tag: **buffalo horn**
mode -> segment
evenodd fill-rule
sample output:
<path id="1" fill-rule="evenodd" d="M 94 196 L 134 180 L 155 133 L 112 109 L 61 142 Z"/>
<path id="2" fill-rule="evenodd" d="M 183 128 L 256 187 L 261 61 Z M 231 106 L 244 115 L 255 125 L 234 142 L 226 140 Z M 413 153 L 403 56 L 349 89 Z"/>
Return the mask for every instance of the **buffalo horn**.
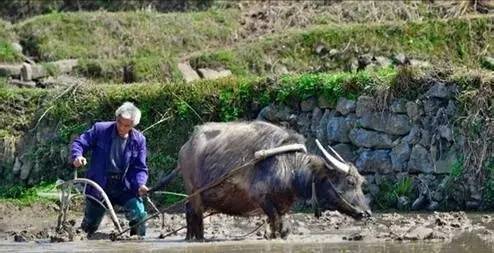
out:
<path id="1" fill-rule="evenodd" d="M 345 173 L 348 173 L 349 171 L 349 166 L 345 163 L 340 161 L 328 153 L 328 151 L 322 146 L 320 142 L 316 139 L 316 144 L 323 154 L 327 161 L 328 161 L 332 164 L 338 169 Z"/>

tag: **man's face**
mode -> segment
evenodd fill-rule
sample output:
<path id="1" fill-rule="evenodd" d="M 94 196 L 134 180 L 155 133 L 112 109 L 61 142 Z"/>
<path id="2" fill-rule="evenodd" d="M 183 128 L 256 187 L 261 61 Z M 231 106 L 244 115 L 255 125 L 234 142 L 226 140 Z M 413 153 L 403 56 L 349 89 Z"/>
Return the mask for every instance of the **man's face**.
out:
<path id="1" fill-rule="evenodd" d="M 133 127 L 133 122 L 131 119 L 127 119 L 120 116 L 118 116 L 116 121 L 117 125 L 117 131 L 119 136 L 123 138 L 127 138 L 130 131 Z"/>

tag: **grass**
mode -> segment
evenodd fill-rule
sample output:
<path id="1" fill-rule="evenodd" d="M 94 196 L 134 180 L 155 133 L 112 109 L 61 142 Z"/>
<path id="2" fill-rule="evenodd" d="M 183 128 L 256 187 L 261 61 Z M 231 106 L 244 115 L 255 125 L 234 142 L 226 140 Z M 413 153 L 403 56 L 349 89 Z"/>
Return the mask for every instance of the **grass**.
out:
<path id="1" fill-rule="evenodd" d="M 303 30 L 293 31 L 280 35 L 274 35 L 264 39 L 229 49 L 222 49 L 197 56 L 191 59 L 191 63 L 195 68 L 204 67 L 224 67 L 230 69 L 235 75 L 257 75 L 276 74 L 276 68 L 283 66 L 294 72 L 344 70 L 348 70 L 351 62 L 358 56 L 365 53 L 389 57 L 399 53 L 404 53 L 414 59 L 425 60 L 435 65 L 445 65 L 464 66 L 475 68 L 481 66 L 481 56 L 492 54 L 494 50 L 488 46 L 494 43 L 494 31 L 492 30 L 494 18 L 492 15 L 473 18 L 446 20 L 433 20 L 420 22 L 373 24 L 325 25 Z M 337 49 L 340 53 L 332 57 L 316 54 L 314 48 L 321 44 L 328 49 Z"/>
<path id="2" fill-rule="evenodd" d="M 42 182 L 37 185 L 33 187 L 29 187 L 18 185 L 4 188 L 0 188 L 0 201 L 5 201 L 14 203 L 23 206 L 31 204 L 35 202 L 44 201 L 52 201 L 48 199 L 40 196 L 40 194 L 50 192 L 54 192 L 55 188 L 55 184 L 53 183 Z"/>
<path id="3" fill-rule="evenodd" d="M 210 47 L 219 47 L 228 42 L 237 26 L 238 12 L 232 9 L 220 11 L 211 10 L 203 12 L 183 13 L 132 12 L 119 12 L 115 13 L 101 12 L 56 13 L 36 17 L 17 24 L 15 29 L 27 51 L 41 61 L 51 61 L 72 58 L 82 59 L 85 63 L 80 68 L 80 72 L 89 76 L 99 78 L 112 76 L 105 73 L 104 69 L 109 69 L 113 76 L 115 72 L 114 65 L 119 71 L 125 64 L 131 64 L 135 69 L 139 81 L 154 80 L 166 80 L 166 75 L 173 75 L 178 56 L 190 52 Z"/>
<path id="4" fill-rule="evenodd" d="M 12 46 L 12 42 L 13 42 L 15 38 L 14 34 L 12 30 L 12 26 L 8 23 L 2 20 L 0 20 L 0 63 L 3 62 L 17 62 L 21 61 L 21 56 Z"/>
<path id="5" fill-rule="evenodd" d="M 376 203 L 378 209 L 385 210 L 395 208 L 398 200 L 401 197 L 406 197 L 410 199 L 413 190 L 412 179 L 408 177 L 405 177 L 400 180 L 394 183 L 389 180 L 383 181 L 379 186 L 380 191 L 376 197 L 375 203 Z"/>
<path id="6" fill-rule="evenodd" d="M 345 70 L 357 55 L 367 52 L 387 56 L 404 52 L 416 58 L 438 63 L 462 64 L 474 67 L 479 65 L 479 55 L 492 54 L 492 21 L 490 16 L 443 21 L 436 18 L 464 16 L 471 11 L 451 11 L 465 7 L 449 4 L 452 9 L 445 11 L 444 4 L 369 2 L 361 3 L 344 2 L 310 9 L 273 7 L 274 16 L 267 17 L 272 23 L 275 34 L 263 37 L 269 29 L 260 28 L 253 32 L 248 25 L 242 26 L 249 18 L 249 11 L 232 8 L 212 8 L 203 12 L 165 13 L 145 11 L 123 12 L 80 12 L 52 13 L 31 18 L 14 25 L 13 30 L 28 53 L 41 62 L 72 58 L 79 58 L 82 63 L 78 68 L 79 73 L 102 82 L 122 82 L 122 69 L 131 65 L 137 82 L 154 81 L 182 81 L 176 65 L 182 59 L 198 52 L 191 60 L 194 67 L 226 67 L 236 74 L 246 76 L 251 74 L 263 76 L 272 72 L 281 73 L 284 68 L 294 72 L 315 71 Z M 332 58 L 324 57 L 314 54 L 314 46 L 321 43 L 329 49 L 338 49 L 342 53 Z M 0 30 L 0 53 L 7 62 L 17 59 L 8 43 L 2 46 Z M 239 34 L 248 34 L 246 39 L 239 38 Z"/>
<path id="7" fill-rule="evenodd" d="M 18 135 L 27 131 L 33 126 L 34 115 L 38 110 L 49 91 L 37 89 L 20 88 L 10 87 L 6 85 L 1 85 L 1 83 L 6 79 L 0 79 L 0 115 L 0 131 L 13 135 Z"/>

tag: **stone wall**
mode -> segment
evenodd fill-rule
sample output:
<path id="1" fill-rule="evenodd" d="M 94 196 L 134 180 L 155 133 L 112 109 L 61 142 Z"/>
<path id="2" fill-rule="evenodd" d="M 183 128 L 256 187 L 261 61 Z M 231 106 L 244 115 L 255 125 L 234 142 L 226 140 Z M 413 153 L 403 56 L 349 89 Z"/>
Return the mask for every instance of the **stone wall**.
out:
<path id="1" fill-rule="evenodd" d="M 455 99 L 457 87 L 436 83 L 424 94 L 412 101 L 401 98 L 395 99 L 385 104 L 378 102 L 378 98 L 367 96 L 360 96 L 355 101 L 340 97 L 335 108 L 331 108 L 320 99 L 310 98 L 301 102 L 297 109 L 275 104 L 265 107 L 257 118 L 295 129 L 306 136 L 308 148 L 314 152 L 318 152 L 313 143 L 315 138 L 319 139 L 323 144 L 332 146 L 343 158 L 354 163 L 362 174 L 366 177 L 368 184 L 364 189 L 377 207 L 397 207 L 401 209 L 422 209 L 435 210 L 441 207 L 447 198 L 451 198 L 459 208 L 478 208 L 481 200 L 480 187 L 474 180 L 468 180 L 463 184 L 465 190 L 457 200 L 448 190 L 452 179 L 450 175 L 454 166 L 462 166 L 460 156 L 461 152 L 462 138 L 454 133 L 452 123 L 457 113 L 458 103 Z M 408 193 L 393 192 L 404 180 L 411 182 Z M 388 206 L 376 202 L 382 200 L 382 195 L 397 195 Z M 392 185 L 386 188 L 383 184 Z"/>

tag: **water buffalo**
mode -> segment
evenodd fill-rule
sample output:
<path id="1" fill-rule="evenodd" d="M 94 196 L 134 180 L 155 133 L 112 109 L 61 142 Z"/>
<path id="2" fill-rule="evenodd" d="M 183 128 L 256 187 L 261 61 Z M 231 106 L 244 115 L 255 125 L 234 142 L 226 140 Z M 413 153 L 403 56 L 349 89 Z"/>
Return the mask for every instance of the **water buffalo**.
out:
<path id="1" fill-rule="evenodd" d="M 361 188 L 364 179 L 353 165 L 346 162 L 335 152 L 335 156 L 331 155 L 316 141 L 324 156 L 308 154 L 301 149 L 279 153 L 275 148 L 291 144 L 304 144 L 305 139 L 299 134 L 272 124 L 260 121 L 249 122 L 207 123 L 196 127 L 191 137 L 182 147 L 179 153 L 178 168 L 183 175 L 186 191 L 190 194 L 218 180 L 233 169 L 250 161 L 264 149 L 266 158 L 239 170 L 216 186 L 191 197 L 186 205 L 187 239 L 204 240 L 203 211 L 212 210 L 226 214 L 242 216 L 264 213 L 268 216 L 270 232 L 266 233 L 268 238 L 286 237 L 289 233 L 289 228 L 282 218 L 296 199 L 316 201 L 322 210 L 336 210 L 358 219 L 369 216 L 371 213 Z"/>

